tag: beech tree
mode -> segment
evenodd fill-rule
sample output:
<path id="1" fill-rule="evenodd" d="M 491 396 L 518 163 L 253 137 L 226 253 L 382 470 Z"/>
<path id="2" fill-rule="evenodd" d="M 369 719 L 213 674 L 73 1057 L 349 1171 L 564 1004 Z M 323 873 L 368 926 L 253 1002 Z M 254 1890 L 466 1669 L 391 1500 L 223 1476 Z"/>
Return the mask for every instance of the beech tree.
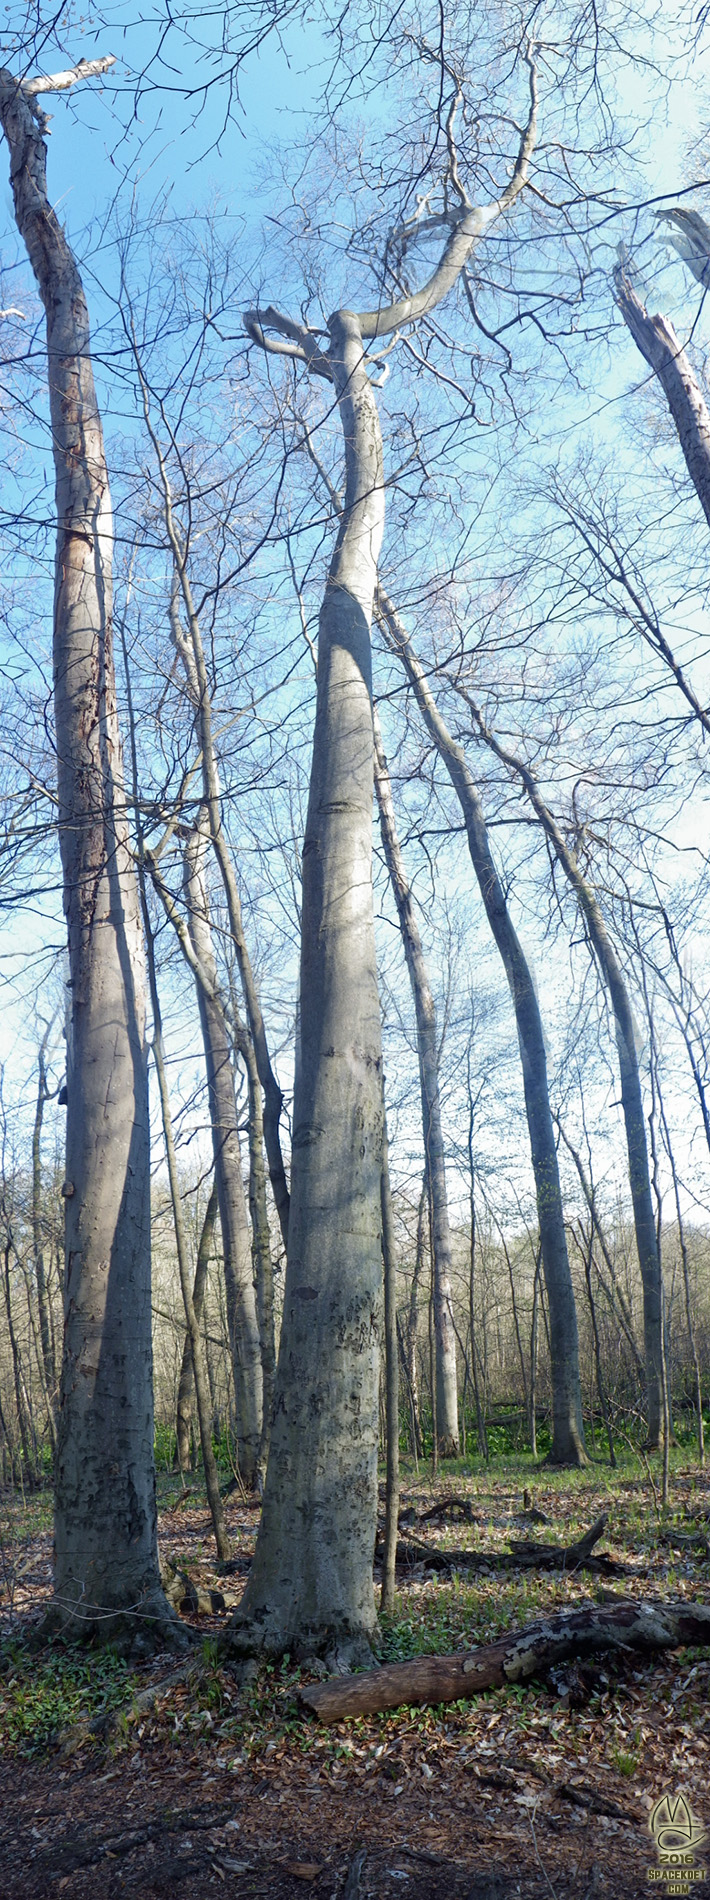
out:
<path id="1" fill-rule="evenodd" d="M 455 1336 L 451 1288 L 451 1244 L 439 1078 L 439 1054 L 435 1005 L 410 888 L 397 831 L 392 790 L 376 707 L 374 711 L 375 785 L 383 847 L 392 886 L 415 1007 L 427 1184 L 431 1210 L 432 1264 L 436 1360 L 436 1433 L 438 1454 L 443 1457 L 457 1456 L 459 1443 Z"/>
<path id="2" fill-rule="evenodd" d="M 526 1113 L 534 1177 L 543 1267 L 549 1303 L 553 1414 L 552 1463 L 579 1464 L 586 1462 L 581 1397 L 577 1316 L 566 1239 L 558 1163 L 550 1108 L 544 1035 L 536 990 L 525 954 L 511 919 L 506 895 L 493 859 L 480 797 L 463 748 L 453 740 L 402 621 L 383 586 L 377 596 L 377 617 L 388 642 L 404 666 L 425 724 L 455 789 L 464 819 L 470 856 L 493 936 L 502 960 L 514 1010 L 522 1066 Z"/>
<path id="3" fill-rule="evenodd" d="M 661 1265 L 652 1196 L 643 1101 L 637 1049 L 637 1030 L 627 982 L 594 888 L 582 870 L 562 827 L 541 795 L 534 773 L 526 762 L 502 744 L 491 731 L 465 686 L 459 687 L 473 715 L 475 730 L 500 760 L 522 783 L 535 813 L 578 902 L 596 960 L 611 1001 L 617 1045 L 622 1106 L 637 1249 L 643 1288 L 646 1406 L 648 1447 L 657 1450 L 661 1442 L 664 1410 L 663 1293 Z"/>
<path id="4" fill-rule="evenodd" d="M 362 312 L 340 307 L 328 319 L 326 349 L 312 329 L 269 306 L 252 309 L 245 318 L 248 335 L 265 352 L 289 357 L 332 385 L 342 427 L 346 474 L 344 503 L 320 616 L 317 695 L 306 836 L 304 841 L 300 993 L 300 1059 L 296 1074 L 287 1268 L 271 1448 L 259 1537 L 245 1596 L 230 1628 L 233 1649 L 321 1651 L 348 1663 L 367 1654 L 375 1623 L 372 1571 L 375 1529 L 381 1283 L 382 1075 L 372 896 L 373 743 L 370 632 L 385 509 L 382 446 L 376 398 L 368 371 L 367 344 L 393 335 L 433 311 L 452 289 L 477 243 L 514 202 L 525 183 L 536 134 L 537 85 L 529 53 L 530 108 L 511 178 L 501 195 L 483 208 L 472 205 L 458 174 L 453 128 L 462 88 L 454 78 L 448 120 L 448 181 L 454 201 L 434 222 L 450 228 L 438 264 L 422 289 Z"/>
<path id="5" fill-rule="evenodd" d="M 221 1008 L 198 984 L 197 995 L 205 1052 L 216 1184 L 219 1202 L 228 1321 L 234 1374 L 237 1427 L 237 1452 L 240 1475 L 247 1488 L 255 1485 L 263 1436 L 263 1396 L 262 1363 L 248 1217 L 243 1182 L 234 1077 L 226 1022 Z M 206 812 L 184 842 L 184 884 L 193 950 L 217 991 L 217 973 L 213 953 L 204 864 L 210 826 Z"/>
<path id="6" fill-rule="evenodd" d="M 92 368 L 88 311 L 80 273 L 47 194 L 44 96 L 106 72 L 114 62 L 104 57 L 47 78 L 22 79 L 0 71 L 0 119 L 9 150 L 15 215 L 46 313 L 49 397 L 55 477 L 57 532 L 54 626 L 54 676 L 59 832 L 68 936 L 71 1004 L 67 1073 L 65 1329 L 55 1474 L 54 1620 L 61 1626 L 110 1639 L 128 1616 L 131 1635 L 155 1621 L 181 1635 L 159 1587 L 154 1466 L 150 1281 L 150 1198 L 144 971 L 138 893 L 127 836 L 112 645 L 112 532 L 110 492 Z"/>

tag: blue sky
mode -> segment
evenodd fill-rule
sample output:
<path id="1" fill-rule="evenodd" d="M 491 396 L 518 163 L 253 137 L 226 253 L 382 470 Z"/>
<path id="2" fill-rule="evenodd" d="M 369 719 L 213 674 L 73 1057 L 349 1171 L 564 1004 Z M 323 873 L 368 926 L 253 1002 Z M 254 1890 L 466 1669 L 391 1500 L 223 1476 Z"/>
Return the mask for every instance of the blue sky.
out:
<path id="1" fill-rule="evenodd" d="M 50 191 L 79 252 L 93 253 L 97 230 L 116 191 L 127 192 L 133 184 L 148 201 L 170 186 L 174 212 L 209 198 L 211 191 L 233 196 L 235 209 L 254 232 L 262 214 L 254 182 L 264 167 L 264 152 L 272 140 L 306 134 L 309 112 L 317 100 L 324 43 L 313 23 L 305 30 L 293 24 L 282 49 L 274 39 L 249 61 L 241 80 L 242 106 L 223 132 L 224 94 L 215 92 L 196 124 L 183 92 L 201 79 L 195 59 L 171 74 L 175 92 L 145 91 L 137 125 L 131 126 L 132 74 L 147 58 L 153 44 L 149 29 L 131 27 L 123 48 L 119 32 L 71 38 L 72 57 L 115 51 L 119 56 L 116 97 L 111 81 L 87 83 L 74 98 L 50 100 L 53 117 L 49 153 Z M 648 191 L 669 191 L 685 183 L 680 158 L 689 118 L 698 102 L 678 89 L 669 122 L 648 142 Z M 630 346 L 594 397 L 598 407 L 639 371 L 639 362 Z M 688 285 L 680 264 L 663 276 L 665 308 L 688 307 Z M 629 116 L 645 117 L 645 85 L 638 77 L 622 87 L 623 104 Z M 102 318 L 101 267 L 91 267 L 86 274 L 95 331 Z M 15 242 L 9 187 L 5 176 L 3 186 L 6 228 L 10 249 Z M 34 926 L 14 922 L 14 949 L 19 948 L 22 927 L 30 945 Z M 13 1037 L 27 1025 L 13 1023 L 6 1012 L 3 1031 Z M 541 429 L 561 426 L 560 410 L 541 420 Z M 120 131 L 125 120 L 130 123 L 125 138 Z"/>

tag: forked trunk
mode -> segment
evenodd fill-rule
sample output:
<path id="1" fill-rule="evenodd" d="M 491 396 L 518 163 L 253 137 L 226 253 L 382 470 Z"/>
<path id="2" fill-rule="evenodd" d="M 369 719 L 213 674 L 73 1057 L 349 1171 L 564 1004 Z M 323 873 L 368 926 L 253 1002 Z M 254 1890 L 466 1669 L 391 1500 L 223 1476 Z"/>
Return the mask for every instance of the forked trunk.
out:
<path id="1" fill-rule="evenodd" d="M 553 1422 L 552 1463 L 577 1465 L 586 1462 L 582 1419 L 577 1317 L 566 1239 L 557 1158 L 549 1100 L 544 1035 L 533 978 L 511 919 L 504 890 L 493 861 L 479 795 L 462 749 L 453 739 L 433 699 L 427 680 L 393 605 L 380 586 L 378 593 L 378 616 L 390 643 L 403 663 L 428 730 L 449 775 L 460 804 L 466 828 L 469 851 L 491 930 L 502 960 L 514 1008 L 522 1066 L 525 1103 L 535 1184 L 542 1258 L 549 1305 Z"/>
<path id="2" fill-rule="evenodd" d="M 230 1041 L 223 1012 L 198 983 L 197 997 L 205 1054 L 210 1119 L 221 1227 L 228 1327 L 234 1379 L 239 1470 L 243 1483 L 251 1488 L 256 1480 L 262 1434 L 262 1376 L 261 1347 L 254 1282 L 251 1241 L 243 1180 Z M 218 995 L 217 972 L 212 946 L 210 920 L 204 874 L 204 857 L 210 831 L 202 825 L 192 832 L 184 847 L 184 889 L 188 912 L 188 924 L 194 950 Z"/>
<path id="3" fill-rule="evenodd" d="M 47 200 L 45 148 L 38 111 L 8 72 L 0 75 L 0 117 L 10 150 L 15 212 L 46 311 L 49 384 L 58 530 L 54 622 L 54 677 L 58 780 L 58 821 L 69 944 L 71 1015 L 67 1077 L 65 1328 L 55 1487 L 55 1620 L 110 1640 L 117 1625 L 107 1612 L 129 1610 L 134 1631 L 140 1615 L 169 1616 L 159 1585 L 154 1477 L 150 1271 L 149 1139 L 143 957 L 137 888 L 128 846 L 112 647 L 112 524 L 107 472 L 91 362 L 88 314 L 81 279 L 64 234 Z"/>
<path id="4" fill-rule="evenodd" d="M 439 1079 L 439 1055 L 435 1005 L 421 942 L 414 905 L 397 832 L 391 785 L 376 708 L 374 714 L 375 782 L 383 846 L 396 906 L 415 1008 L 424 1142 L 431 1213 L 434 1318 L 436 1361 L 436 1432 L 439 1457 L 457 1457 L 459 1445 L 456 1349 L 451 1290 L 451 1245 Z"/>
<path id="5" fill-rule="evenodd" d="M 376 1620 L 372 1569 L 376 1526 L 379 1365 L 382 1277 L 380 1194 L 383 1119 L 379 1004 L 372 904 L 373 751 L 371 697 L 370 622 L 384 511 L 381 441 L 376 406 L 364 363 L 359 324 L 350 312 L 339 312 L 330 320 L 331 362 L 344 433 L 347 477 L 346 500 L 321 612 L 316 717 L 303 865 L 300 1050 L 294 1107 L 288 1258 L 271 1446 L 260 1532 L 248 1586 L 230 1631 L 231 1646 L 355 1658 L 367 1655 Z"/>

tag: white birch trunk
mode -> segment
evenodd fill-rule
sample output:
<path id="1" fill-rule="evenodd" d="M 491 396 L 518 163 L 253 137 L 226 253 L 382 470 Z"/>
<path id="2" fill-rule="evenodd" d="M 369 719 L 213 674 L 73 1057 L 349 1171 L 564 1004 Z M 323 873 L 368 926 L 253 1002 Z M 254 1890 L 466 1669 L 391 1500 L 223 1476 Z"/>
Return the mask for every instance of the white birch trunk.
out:
<path id="1" fill-rule="evenodd" d="M 10 150 L 15 213 L 46 311 L 49 384 L 58 525 L 54 620 L 54 677 L 58 778 L 58 819 L 69 946 L 71 1009 L 67 1095 L 65 1324 L 55 1481 L 55 1621 L 109 1640 L 118 1626 L 107 1611 L 131 1611 L 131 1629 L 141 1631 L 140 1619 L 171 1616 L 159 1588 L 154 1471 L 150 1283 L 150 1195 L 144 967 L 137 887 L 128 845 L 112 646 L 112 523 L 108 479 L 91 362 L 88 311 L 76 263 L 47 197 L 45 146 L 37 113 L 14 77 L 1 73 L 0 118 Z"/>

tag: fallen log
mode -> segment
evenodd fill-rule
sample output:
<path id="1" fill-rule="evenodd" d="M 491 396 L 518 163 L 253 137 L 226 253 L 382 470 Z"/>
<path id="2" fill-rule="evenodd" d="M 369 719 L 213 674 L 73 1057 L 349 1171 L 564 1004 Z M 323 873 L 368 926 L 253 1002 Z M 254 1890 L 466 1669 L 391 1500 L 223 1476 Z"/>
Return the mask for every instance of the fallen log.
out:
<path id="1" fill-rule="evenodd" d="M 472 1697 L 486 1689 L 529 1680 L 563 1659 L 618 1649 L 637 1650 L 647 1654 L 688 1645 L 710 1645 L 710 1605 L 680 1600 L 649 1602 L 628 1600 L 615 1606 L 591 1605 L 536 1621 L 520 1631 L 508 1633 L 490 1645 L 446 1656 L 424 1656 L 407 1662 L 388 1664 L 358 1675 L 342 1676 L 300 1688 L 300 1701 L 324 1722 L 330 1723 L 400 1707 L 442 1703 Z"/>
<path id="2" fill-rule="evenodd" d="M 606 1517 L 603 1513 L 585 1534 L 572 1545 L 564 1546 L 530 1540 L 511 1541 L 507 1552 L 438 1548 L 413 1535 L 397 1541 L 397 1564 L 404 1566 L 424 1562 L 431 1570 L 444 1571 L 463 1568 L 477 1570 L 507 1570 L 518 1567 L 567 1572 L 582 1568 L 593 1574 L 618 1577 L 632 1574 L 625 1565 L 604 1554 L 596 1556 L 592 1554 L 606 1524 Z"/>
<path id="3" fill-rule="evenodd" d="M 420 1525 L 430 1521 L 434 1521 L 447 1518 L 472 1523 L 481 1521 L 474 1512 L 471 1502 L 466 1498 L 451 1494 L 446 1496 L 433 1506 L 418 1516 L 414 1515 L 411 1521 Z M 404 1520 L 406 1514 L 400 1513 L 400 1522 Z"/>
<path id="4" fill-rule="evenodd" d="M 687 1533 L 671 1529 L 662 1533 L 659 1538 L 659 1544 L 672 1548 L 677 1548 L 681 1550 L 690 1550 L 704 1557 L 710 1557 L 710 1541 L 706 1535 L 698 1530 Z"/>

